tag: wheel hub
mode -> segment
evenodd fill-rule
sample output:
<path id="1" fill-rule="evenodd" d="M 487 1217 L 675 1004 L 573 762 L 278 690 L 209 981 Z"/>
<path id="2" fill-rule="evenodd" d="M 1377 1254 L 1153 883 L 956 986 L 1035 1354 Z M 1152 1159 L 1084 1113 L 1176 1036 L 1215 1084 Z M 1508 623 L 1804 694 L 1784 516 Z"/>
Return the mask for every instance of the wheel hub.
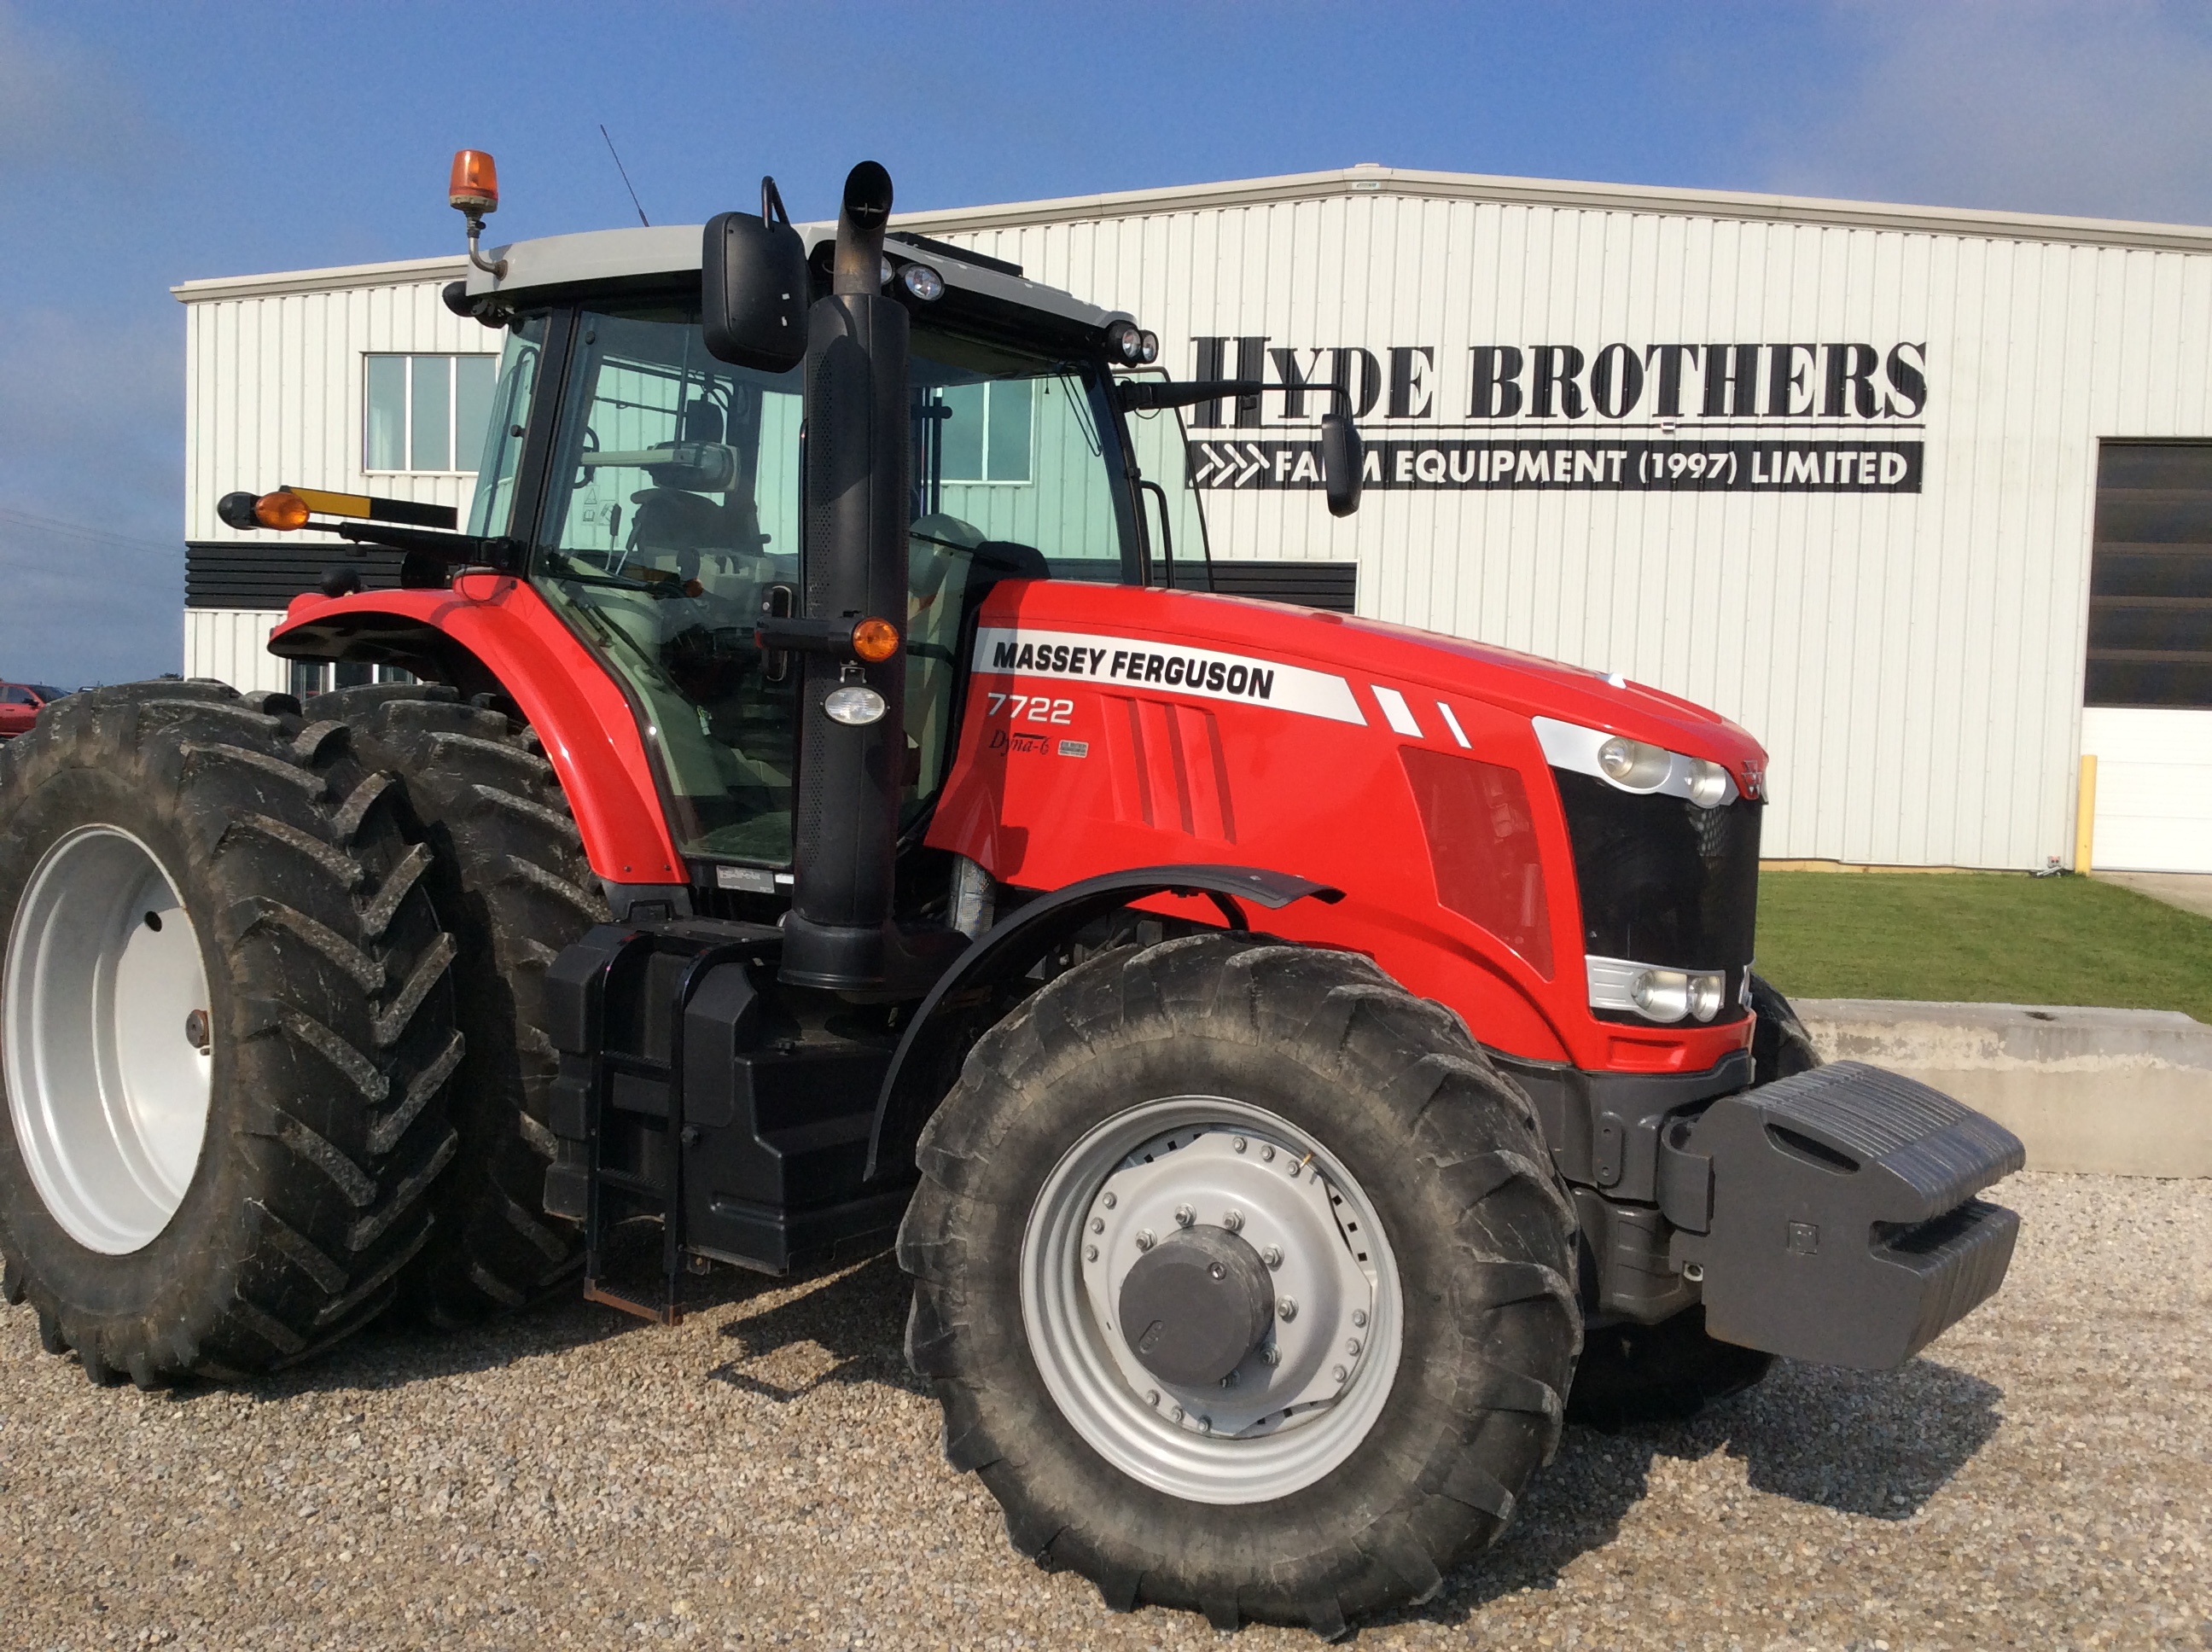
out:
<path id="1" fill-rule="evenodd" d="M 1122 1279 L 1119 1303 L 1122 1332 L 1130 1349 L 1146 1370 L 1167 1382 L 1191 1387 L 1220 1383 L 1261 1346 L 1273 1322 L 1275 1303 L 1272 1278 L 1263 1260 L 1252 1246 L 1223 1226 L 1194 1226 L 1174 1235 L 1142 1255 Z"/>
<path id="2" fill-rule="evenodd" d="M 0 1008 L 0 1046 L 15 1134 L 35 1186 L 52 1218 L 80 1244 L 106 1254 L 130 1254 L 156 1238 L 183 1203 L 203 1151 L 210 1107 L 213 1064 L 209 987 L 199 942 L 169 873 L 141 840 L 115 827 L 93 824 L 68 834 L 48 849 L 27 882 L 9 938 Z"/>

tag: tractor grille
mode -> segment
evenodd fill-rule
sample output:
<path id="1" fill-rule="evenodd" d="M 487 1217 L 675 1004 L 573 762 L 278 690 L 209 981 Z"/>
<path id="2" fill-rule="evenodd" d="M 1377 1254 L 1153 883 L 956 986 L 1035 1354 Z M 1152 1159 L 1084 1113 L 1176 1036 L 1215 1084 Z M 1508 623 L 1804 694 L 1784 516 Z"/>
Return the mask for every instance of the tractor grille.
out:
<path id="1" fill-rule="evenodd" d="M 1720 809 L 1705 810 L 1684 799 L 1626 793 L 1594 776 L 1554 768 L 1572 848 L 1583 921 L 1583 946 L 1587 954 L 1688 969 L 1727 969 L 1729 1007 L 1723 1020 L 1741 1017 L 1735 1002 L 1753 949 L 1761 805 L 1741 799 Z"/>

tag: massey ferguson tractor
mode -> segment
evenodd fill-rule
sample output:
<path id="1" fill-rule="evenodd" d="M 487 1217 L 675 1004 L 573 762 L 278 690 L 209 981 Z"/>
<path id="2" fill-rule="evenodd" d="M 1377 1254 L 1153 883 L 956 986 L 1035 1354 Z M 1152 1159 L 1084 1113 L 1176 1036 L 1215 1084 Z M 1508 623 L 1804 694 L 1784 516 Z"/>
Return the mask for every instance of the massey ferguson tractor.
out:
<path id="1" fill-rule="evenodd" d="M 307 1357 L 390 1308 L 455 1326 L 563 1289 L 665 1322 L 717 1263 L 776 1273 L 890 1243 L 915 1283 L 906 1348 L 942 1402 L 946 1457 L 988 1485 L 1018 1551 L 1085 1573 L 1112 1608 L 1157 1604 L 1339 1632 L 1352 1617 L 1422 1598 L 1503 1527 L 1571 1415 L 1605 1426 L 1681 1413 L 1757 1380 L 1773 1357 L 1893 1368 L 2000 1286 L 2018 1222 L 1975 1195 L 2023 1163 L 2007 1132 L 1931 1089 L 1858 1064 L 1820 1065 L 1787 1004 L 1751 971 L 1765 754 L 1737 726 L 1658 690 L 1469 641 L 1204 590 L 1203 531 L 1175 409 L 1269 386 L 1161 377 L 1153 336 L 997 261 L 890 228 L 889 175 L 857 167 L 835 227 L 794 228 L 775 192 L 704 228 L 583 234 L 478 251 L 490 161 L 465 151 L 453 177 L 475 270 L 446 301 L 505 338 L 471 515 L 292 485 L 222 501 L 233 525 L 332 534 L 338 563 L 274 634 L 279 656 L 397 665 L 419 680 L 295 698 L 170 680 L 74 695 L 0 751 L 0 934 L 6 938 L 0 1228 L 6 1295 L 96 1382 L 233 1379 Z M 1311 443 L 1332 510 L 1357 506 L 1361 446 L 1340 410 Z"/>

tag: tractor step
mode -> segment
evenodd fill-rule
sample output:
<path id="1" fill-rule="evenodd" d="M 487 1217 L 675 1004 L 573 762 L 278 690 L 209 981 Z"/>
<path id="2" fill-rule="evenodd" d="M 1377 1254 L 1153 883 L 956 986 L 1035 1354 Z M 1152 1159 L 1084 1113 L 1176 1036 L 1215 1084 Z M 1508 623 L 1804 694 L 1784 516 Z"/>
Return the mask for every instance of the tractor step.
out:
<path id="1" fill-rule="evenodd" d="M 584 1223 L 586 1297 L 666 1324 L 680 1318 L 682 1278 L 717 1260 L 778 1273 L 869 1240 L 889 1241 L 905 1207 L 906 1187 L 866 1183 L 866 1155 L 876 1097 L 895 1045 L 890 1036 L 849 1036 L 796 1021 L 771 989 L 782 938 L 772 926 L 687 918 L 599 926 L 560 955 L 548 973 L 549 1030 L 561 1057 L 550 1118 L 563 1153 L 547 1175 L 545 1208 Z M 643 1293 L 612 1285 L 604 1275 L 612 1229 L 639 1217 L 662 1224 L 659 1290 Z"/>
<path id="2" fill-rule="evenodd" d="M 1699 1116 L 1671 1121 L 1659 1147 L 1658 1189 L 1662 1211 L 1677 1227 L 1672 1260 L 1694 1279 L 1701 1270 L 1706 1328 L 1715 1338 L 1794 1357 L 1871 1370 L 1897 1367 L 1998 1289 L 2007 1271 L 2019 1227 L 2016 1214 L 1974 1196 L 2025 1164 L 2020 1139 L 1990 1119 L 1922 1083 L 1855 1062 L 1837 1062 L 1717 1101 Z"/>

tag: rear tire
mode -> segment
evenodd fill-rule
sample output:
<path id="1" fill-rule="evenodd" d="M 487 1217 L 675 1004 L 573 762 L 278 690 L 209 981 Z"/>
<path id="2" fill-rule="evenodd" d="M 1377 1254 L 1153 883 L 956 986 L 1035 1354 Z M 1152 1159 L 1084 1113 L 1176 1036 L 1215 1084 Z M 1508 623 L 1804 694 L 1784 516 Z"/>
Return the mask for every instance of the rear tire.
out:
<path id="1" fill-rule="evenodd" d="M 161 682 L 88 691 L 61 701 L 0 753 L 0 934 L 8 944 L 0 1001 L 7 1118 L 0 1127 L 0 1237 L 7 1301 L 33 1305 L 48 1351 L 76 1350 L 91 1380 L 154 1385 L 190 1373 L 228 1378 L 301 1358 L 378 1315 L 432 1231 L 431 1187 L 456 1151 L 443 1086 L 462 1056 L 447 968 L 453 951 L 419 882 L 430 859 L 402 837 L 389 781 L 353 762 L 340 730 L 305 726 L 289 695 L 241 697 L 219 683 Z"/>
<path id="2" fill-rule="evenodd" d="M 434 1325 L 457 1328 L 544 1297 L 577 1272 L 582 1260 L 578 1229 L 543 1212 L 545 1171 L 558 1150 L 547 1113 L 558 1057 L 544 1029 L 546 969 L 561 950 L 608 916 L 567 800 L 534 733 L 522 722 L 481 705 L 459 703 L 450 688 L 387 686 L 337 691 L 315 698 L 310 714 L 344 720 L 365 762 L 397 774 L 404 783 L 412 832 L 435 853 L 429 888 L 458 944 L 459 1015 L 468 1048 L 453 1088 L 453 1109 L 462 1142 L 457 1163 L 438 1193 L 439 1229 L 407 1278 L 406 1301 Z"/>
<path id="3" fill-rule="evenodd" d="M 1102 955 L 1054 979 L 983 1036 L 917 1150 L 922 1180 L 901 1232 L 898 1258 L 915 1280 L 908 1356 L 941 1399 L 947 1460 L 979 1473 L 1002 1505 L 1015 1547 L 1084 1573 L 1117 1611 L 1146 1602 L 1204 1612 L 1218 1628 L 1248 1619 L 1300 1623 L 1333 1637 L 1354 1616 L 1434 1594 L 1447 1567 L 1501 1531 L 1530 1476 L 1554 1449 L 1580 1333 L 1571 1279 L 1573 1216 L 1524 1096 L 1492 1068 L 1455 1017 L 1404 992 L 1364 958 L 1234 936 L 1205 935 Z M 1164 1154 L 1182 1147 L 1207 1178 L 1243 1174 L 1283 1136 L 1265 1173 L 1303 1164 L 1344 1212 L 1370 1211 L 1373 1230 L 1338 1239 L 1380 1270 L 1371 1325 L 1336 1307 L 1365 1337 L 1395 1339 L 1297 1427 L 1261 1418 L 1231 1438 L 1167 1410 L 1175 1398 L 1199 1405 L 1206 1391 L 1167 1389 L 1154 1402 L 1123 1370 L 1089 1297 L 1087 1211 L 1110 1211 L 1116 1177 L 1195 1175 Z M 1173 1142 L 1133 1151 L 1096 1187 L 1075 1187 L 1067 1258 L 1036 1257 L 1070 1182 L 1136 1138 L 1159 1108 Z M 1224 1232 L 1266 1242 L 1263 1209 L 1249 1222 L 1190 1230 L 1219 1245 Z M 1257 1461 L 1311 1431 L 1319 1443 L 1301 1465 Z M 1220 1466 L 1212 1496 L 1161 1490 L 1203 1474 L 1209 1452 Z M 1115 1225 L 1097 1236 L 1114 1253 L 1152 1248 Z M 1147 1199 L 1177 1196 L 1130 1181 L 1124 1224 Z M 1279 1303 L 1260 1359 L 1294 1327 Z M 1276 1350 L 1285 1378 L 1300 1356 L 1289 1344 Z M 1328 1437 L 1338 1407 L 1364 1412 Z M 1194 1198 L 1208 1214 L 1228 1193 Z"/>

